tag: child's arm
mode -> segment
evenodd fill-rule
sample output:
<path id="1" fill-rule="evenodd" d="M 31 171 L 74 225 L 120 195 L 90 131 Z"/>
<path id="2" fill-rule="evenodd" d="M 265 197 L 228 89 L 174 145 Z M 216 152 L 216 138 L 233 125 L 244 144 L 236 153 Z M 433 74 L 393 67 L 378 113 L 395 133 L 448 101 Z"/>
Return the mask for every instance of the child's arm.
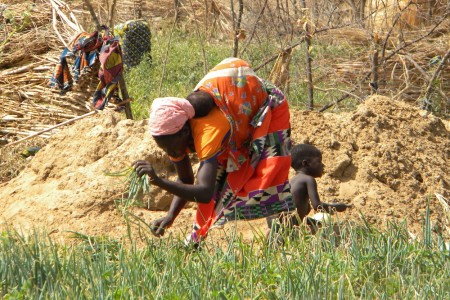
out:
<path id="1" fill-rule="evenodd" d="M 321 206 L 323 206 L 318 193 L 317 187 L 317 183 L 314 177 L 308 176 L 308 178 L 306 180 L 307 189 L 309 198 L 310 198 L 311 204 L 314 210 L 318 210 Z"/>
<path id="2" fill-rule="evenodd" d="M 351 208 L 353 206 L 352 204 L 338 203 L 331 203 L 333 204 L 326 203 L 322 203 L 323 208 L 329 212 L 333 212 L 334 211 L 338 212 L 342 212 L 346 210 L 347 208 Z"/>
<path id="3" fill-rule="evenodd" d="M 309 196 L 308 194 L 307 185 L 304 180 L 305 176 L 303 175 L 297 175 L 291 179 L 290 182 L 291 187 L 291 191 L 296 208 L 298 216 L 302 220 L 308 215 L 311 209 Z"/>
<path id="4" fill-rule="evenodd" d="M 311 204 L 315 211 L 322 209 L 329 213 L 332 213 L 333 211 L 342 212 L 346 210 L 348 208 L 352 207 L 351 203 L 350 205 L 343 203 L 335 203 L 331 204 L 323 202 L 320 199 L 317 188 L 317 183 L 314 177 L 309 177 L 307 181 L 308 194 L 311 201 Z"/>

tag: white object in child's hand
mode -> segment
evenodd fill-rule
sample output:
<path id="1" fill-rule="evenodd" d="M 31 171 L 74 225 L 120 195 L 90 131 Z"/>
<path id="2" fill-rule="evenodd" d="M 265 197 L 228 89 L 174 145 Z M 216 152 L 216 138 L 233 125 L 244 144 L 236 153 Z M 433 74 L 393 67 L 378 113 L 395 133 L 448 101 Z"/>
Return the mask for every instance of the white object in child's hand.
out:
<path id="1" fill-rule="evenodd" d="M 331 215 L 327 213 L 320 212 L 313 215 L 312 218 L 313 219 L 319 222 L 324 223 L 330 223 L 331 221 Z"/>

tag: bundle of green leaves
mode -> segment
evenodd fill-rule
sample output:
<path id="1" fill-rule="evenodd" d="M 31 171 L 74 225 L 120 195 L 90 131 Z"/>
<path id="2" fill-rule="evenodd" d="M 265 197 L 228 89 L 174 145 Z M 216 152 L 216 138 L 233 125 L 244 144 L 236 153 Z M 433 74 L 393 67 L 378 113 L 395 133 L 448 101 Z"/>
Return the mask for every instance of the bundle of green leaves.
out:
<path id="1" fill-rule="evenodd" d="M 130 206 L 137 205 L 141 205 L 140 200 L 143 194 L 147 194 L 151 191 L 151 187 L 148 175 L 144 174 L 143 176 L 139 177 L 136 172 L 134 168 L 130 167 L 114 172 L 108 172 L 104 174 L 108 176 L 119 177 L 124 177 L 127 185 L 128 183 L 128 191 L 127 196 L 122 198 L 117 204 L 122 205 L 122 212 L 125 213 Z"/>

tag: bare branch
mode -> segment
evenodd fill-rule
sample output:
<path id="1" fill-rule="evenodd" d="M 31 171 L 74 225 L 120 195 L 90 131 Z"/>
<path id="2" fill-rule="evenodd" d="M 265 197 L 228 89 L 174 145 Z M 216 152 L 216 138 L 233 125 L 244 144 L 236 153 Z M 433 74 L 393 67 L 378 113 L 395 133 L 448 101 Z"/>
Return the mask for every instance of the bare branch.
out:
<path id="1" fill-rule="evenodd" d="M 113 0 L 109 17 L 109 23 L 108 21 L 109 27 L 110 29 L 113 34 L 114 26 L 114 20 L 116 8 L 116 4 L 117 0 Z"/>
<path id="2" fill-rule="evenodd" d="M 348 91 L 343 90 L 341 89 L 333 88 L 329 88 L 325 89 L 323 88 L 315 87 L 316 90 L 325 92 L 334 91 L 338 91 L 342 93 L 346 94 L 355 98 L 360 101 L 363 101 L 363 99 L 357 95 Z"/>
<path id="3" fill-rule="evenodd" d="M 375 49 L 373 52 L 371 59 L 372 61 L 372 80 L 370 84 L 371 88 L 371 92 L 372 94 L 376 94 L 378 89 L 378 65 L 379 67 L 378 58 L 378 49 Z"/>
<path id="4" fill-rule="evenodd" d="M 58 30 L 57 27 L 56 11 L 53 7 L 52 12 L 52 22 L 53 28 L 56 34 L 65 47 L 67 48 L 68 44 L 67 43 L 61 35 Z"/>
<path id="5" fill-rule="evenodd" d="M 448 15 L 450 15 L 450 12 L 447 12 L 427 33 L 421 36 L 410 42 L 406 43 L 401 47 L 397 49 L 390 54 L 386 57 L 383 60 L 380 64 L 385 63 L 391 58 L 399 52 L 407 47 L 412 45 L 424 39 L 429 36 L 438 28 L 440 24 L 447 19 Z M 347 93 L 346 95 L 344 95 L 336 101 L 332 103 L 327 104 L 320 109 L 319 112 L 322 112 L 326 110 L 335 105 L 335 103 L 339 103 L 349 97 Z M 370 72 L 366 73 L 366 74 L 362 80 L 357 84 L 360 85 L 364 82 L 371 76 L 372 72 L 371 70 Z M 351 93 L 352 93 L 357 89 L 356 85 L 350 92 Z"/>
<path id="6" fill-rule="evenodd" d="M 382 61 L 385 55 L 386 45 L 387 47 L 387 42 L 395 27 L 400 18 L 403 14 L 403 13 L 412 3 L 412 1 L 409 1 L 406 6 L 397 13 L 396 17 L 393 22 L 391 27 L 388 32 L 384 40 L 381 55 Z"/>
<path id="7" fill-rule="evenodd" d="M 387 62 L 387 61 L 399 52 L 407 47 L 416 43 L 422 40 L 431 35 L 442 22 L 445 21 L 450 14 L 450 12 L 447 12 L 431 29 L 429 32 L 422 36 L 410 42 L 406 43 L 401 47 L 392 52 L 392 53 L 385 58 L 383 59 L 383 63 Z"/>
<path id="8" fill-rule="evenodd" d="M 85 4 L 87 7 L 92 19 L 94 22 L 96 26 L 97 30 L 101 30 L 101 26 L 96 14 L 89 0 L 83 0 Z"/>
<path id="9" fill-rule="evenodd" d="M 234 38 L 233 36 L 234 41 L 233 48 L 233 57 L 237 57 L 238 53 L 239 40 L 241 28 L 241 23 L 243 12 L 243 0 L 239 0 L 239 9 L 238 13 L 237 20 L 235 20 L 234 15 L 234 8 L 233 11 L 233 29 Z M 233 2 L 233 0 L 230 1 Z"/>
<path id="10" fill-rule="evenodd" d="M 169 55 L 171 42 L 174 31 L 175 28 L 177 23 L 178 17 L 176 16 L 175 15 L 174 20 L 170 33 L 166 51 L 165 56 L 164 58 L 163 56 L 163 68 L 162 73 L 161 80 L 159 85 L 158 96 L 161 96 L 162 85 L 164 80 L 166 70 L 167 66 L 168 57 Z"/>
<path id="11" fill-rule="evenodd" d="M 359 24 L 368 19 L 374 14 L 378 11 L 376 9 L 369 14 L 363 18 L 355 22 L 351 22 L 347 23 L 337 26 L 331 26 L 325 27 L 318 29 L 314 30 L 313 35 L 316 34 L 332 30 L 337 29 L 345 28 L 348 27 L 352 27 L 350 26 L 355 25 Z"/>
<path id="12" fill-rule="evenodd" d="M 257 25 L 260 19 L 263 14 L 268 2 L 268 0 L 265 0 L 265 2 L 256 20 L 249 38 L 248 37 L 247 42 L 243 48 L 243 49 L 241 52 L 241 56 L 243 56 L 255 34 Z"/>
<path id="13" fill-rule="evenodd" d="M 290 50 L 296 47 L 305 41 L 305 36 L 302 36 L 299 41 L 288 47 L 279 52 L 271 57 L 255 68 L 254 69 L 255 73 L 257 71 L 266 65 L 278 58 L 280 52 L 285 52 Z"/>
<path id="14" fill-rule="evenodd" d="M 204 73 L 206 74 L 208 70 L 207 63 L 206 54 L 205 50 L 204 45 L 201 38 L 199 26 L 198 21 L 196 17 L 195 10 L 193 5 L 192 0 L 190 0 L 190 3 L 194 18 L 195 24 L 195 28 L 197 37 L 202 51 L 203 61 L 204 69 Z"/>
<path id="15" fill-rule="evenodd" d="M 410 88 L 409 79 L 410 78 L 409 74 L 409 70 L 402 56 L 399 56 L 400 59 L 403 65 L 404 69 L 405 84 L 405 88 L 404 88 L 394 96 L 391 98 L 396 99 L 399 97 L 406 91 Z"/>
<path id="16" fill-rule="evenodd" d="M 322 107 L 319 111 L 320 112 L 322 112 L 328 109 L 338 103 L 344 100 L 350 96 L 357 88 L 357 86 L 355 86 L 355 87 L 337 100 Z M 359 83 L 360 84 L 367 80 L 370 76 L 372 72 L 368 72 L 366 75 Z"/>
<path id="17" fill-rule="evenodd" d="M 429 76 L 425 71 L 412 57 L 408 55 L 404 55 L 405 58 L 414 65 L 417 70 L 421 73 L 425 80 L 429 81 Z"/>

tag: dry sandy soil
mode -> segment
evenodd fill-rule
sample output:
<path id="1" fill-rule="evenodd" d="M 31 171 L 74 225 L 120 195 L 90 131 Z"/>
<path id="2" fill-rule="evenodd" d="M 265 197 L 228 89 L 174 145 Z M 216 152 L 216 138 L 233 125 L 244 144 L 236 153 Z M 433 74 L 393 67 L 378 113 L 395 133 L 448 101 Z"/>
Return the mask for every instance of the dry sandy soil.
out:
<path id="1" fill-rule="evenodd" d="M 354 207 L 350 212 L 340 214 L 339 218 L 360 222 L 362 215 L 375 226 L 383 228 L 388 221 L 400 221 L 407 220 L 411 233 L 420 236 L 428 200 L 430 196 L 431 219 L 435 230 L 442 230 L 448 234 L 448 226 L 442 205 L 433 197 L 436 192 L 448 198 L 450 194 L 450 130 L 447 122 L 401 102 L 382 97 L 375 97 L 367 100 L 354 112 L 337 114 L 291 110 L 292 136 L 295 143 L 305 142 L 314 144 L 323 151 L 326 174 L 318 180 L 319 192 L 323 201 L 353 203 Z M 104 235 L 116 238 L 126 235 L 126 221 L 115 206 L 115 200 L 121 199 L 128 188 L 121 178 L 105 176 L 105 172 L 119 171 L 138 159 L 145 159 L 151 161 L 160 174 L 173 179 L 175 175 L 173 168 L 162 151 L 158 149 L 147 131 L 147 122 L 127 120 L 112 112 L 104 112 L 82 120 L 53 136 L 50 141 L 32 160 L 19 176 L 10 181 L 0 185 L 0 221 L 3 226 L 10 225 L 25 231 L 35 228 L 44 229 L 56 237 L 63 237 L 65 232 L 74 231 L 89 235 Z M 147 222 L 164 215 L 164 211 L 170 203 L 171 196 L 156 187 L 144 200 L 149 207 L 133 209 L 134 214 Z M 236 229 L 247 239 L 251 239 L 257 231 L 265 230 L 265 220 L 244 221 L 226 225 L 222 233 L 231 228 Z M 195 210 L 195 203 L 182 212 L 169 232 L 173 235 L 184 234 L 189 230 Z M 210 238 L 214 239 L 218 236 L 212 232 Z"/>

